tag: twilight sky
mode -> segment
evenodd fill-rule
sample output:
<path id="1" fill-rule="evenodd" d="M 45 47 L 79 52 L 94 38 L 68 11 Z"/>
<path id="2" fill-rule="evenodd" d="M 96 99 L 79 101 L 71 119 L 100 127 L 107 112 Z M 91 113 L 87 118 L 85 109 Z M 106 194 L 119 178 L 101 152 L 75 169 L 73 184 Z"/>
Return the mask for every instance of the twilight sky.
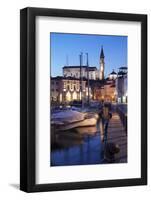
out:
<path id="1" fill-rule="evenodd" d="M 86 53 L 90 54 L 89 55 L 89 66 L 96 66 L 99 70 L 99 62 L 101 47 L 103 45 L 104 52 L 105 58 L 105 76 L 106 76 L 114 69 L 116 72 L 120 66 L 127 66 L 127 36 L 114 36 L 96 35 L 78 34 L 54 33 L 50 33 L 50 58 L 51 72 L 51 76 L 61 76 L 62 74 L 62 67 L 66 65 L 67 65 L 67 59 L 69 65 L 80 65 L 79 56 L 80 53 L 83 52 L 83 65 L 86 65 Z"/>

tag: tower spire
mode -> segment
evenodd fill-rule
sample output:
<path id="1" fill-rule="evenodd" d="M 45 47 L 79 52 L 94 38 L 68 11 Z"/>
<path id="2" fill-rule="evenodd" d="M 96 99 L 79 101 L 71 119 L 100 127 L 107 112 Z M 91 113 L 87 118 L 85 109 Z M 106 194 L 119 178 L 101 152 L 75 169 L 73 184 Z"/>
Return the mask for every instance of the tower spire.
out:
<path id="1" fill-rule="evenodd" d="M 104 58 L 105 56 L 104 55 L 103 46 L 101 46 L 101 49 L 100 58 Z"/>
<path id="2" fill-rule="evenodd" d="M 103 80 L 104 78 L 105 62 L 104 61 L 105 56 L 104 55 L 103 46 L 101 46 L 100 60 L 100 65 L 99 76 L 100 80 Z"/>

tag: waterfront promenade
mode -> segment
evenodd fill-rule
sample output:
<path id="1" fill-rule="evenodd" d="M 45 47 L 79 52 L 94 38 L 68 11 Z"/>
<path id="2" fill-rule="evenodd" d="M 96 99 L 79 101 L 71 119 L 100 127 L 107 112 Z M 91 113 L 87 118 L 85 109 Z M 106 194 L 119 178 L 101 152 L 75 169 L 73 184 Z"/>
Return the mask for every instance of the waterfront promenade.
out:
<path id="1" fill-rule="evenodd" d="M 116 154 L 115 155 L 115 159 L 116 161 L 121 163 L 126 162 L 127 162 L 127 135 L 124 127 L 120 119 L 119 115 L 115 112 L 114 112 L 110 121 L 108 129 L 108 143 L 110 143 L 110 142 L 115 144 L 119 146 L 120 150 L 120 152 Z"/>

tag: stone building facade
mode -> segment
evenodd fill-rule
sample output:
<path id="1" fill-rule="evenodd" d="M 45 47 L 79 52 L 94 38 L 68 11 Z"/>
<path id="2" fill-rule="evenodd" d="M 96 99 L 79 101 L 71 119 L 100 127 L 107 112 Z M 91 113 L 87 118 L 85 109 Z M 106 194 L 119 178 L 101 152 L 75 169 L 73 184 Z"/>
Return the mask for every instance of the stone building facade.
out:
<path id="1" fill-rule="evenodd" d="M 96 67 L 80 66 L 64 66 L 63 69 L 63 76 L 53 77 L 51 77 L 51 102 L 58 102 L 60 103 L 71 102 L 75 100 L 79 101 L 81 100 L 86 102 L 88 100 L 96 100 L 104 102 L 113 102 L 126 103 L 127 101 L 127 67 L 121 67 L 118 72 L 112 71 L 106 79 L 104 75 L 105 65 L 104 57 L 105 58 L 104 54 L 103 47 L 101 48 L 100 59 L 100 66 L 98 70 Z M 88 93 L 88 89 L 89 87 L 89 91 Z"/>
<path id="2" fill-rule="evenodd" d="M 80 78 L 84 78 L 88 79 L 89 78 L 91 80 L 103 80 L 105 79 L 104 75 L 105 67 L 105 63 L 104 59 L 105 59 L 103 48 L 102 46 L 100 56 L 100 62 L 99 60 L 100 65 L 98 70 L 96 67 L 80 66 L 64 66 L 63 69 L 63 76 L 66 77 L 72 77 L 80 79 Z"/>
<path id="3" fill-rule="evenodd" d="M 63 76 L 66 77 L 73 77 L 79 79 L 80 79 L 80 77 L 88 79 L 86 78 L 88 78 L 88 73 L 89 75 L 89 79 L 93 80 L 97 80 L 98 78 L 98 71 L 96 67 L 92 67 L 82 66 L 83 67 L 77 66 L 64 66 L 63 69 Z"/>
<path id="4" fill-rule="evenodd" d="M 127 71 L 127 67 L 123 67 L 119 68 L 119 70 L 116 81 L 116 86 L 117 102 L 120 103 L 127 103 L 128 100 L 127 95 L 128 97 L 127 92 L 127 74 L 128 76 Z"/>
<path id="5" fill-rule="evenodd" d="M 86 97 L 86 81 L 84 80 L 80 81 L 79 79 L 72 77 L 51 77 L 51 84 L 50 82 L 51 88 L 51 102 L 67 103 L 72 101 L 75 100 L 81 100 L 82 98 L 85 99 Z"/>
<path id="6" fill-rule="evenodd" d="M 115 90 L 116 92 L 115 80 L 110 80 L 109 78 L 105 79 L 107 80 L 101 81 L 100 80 L 95 83 L 91 83 L 93 98 L 95 100 L 97 100 L 103 102 L 114 102 L 116 101 Z"/>

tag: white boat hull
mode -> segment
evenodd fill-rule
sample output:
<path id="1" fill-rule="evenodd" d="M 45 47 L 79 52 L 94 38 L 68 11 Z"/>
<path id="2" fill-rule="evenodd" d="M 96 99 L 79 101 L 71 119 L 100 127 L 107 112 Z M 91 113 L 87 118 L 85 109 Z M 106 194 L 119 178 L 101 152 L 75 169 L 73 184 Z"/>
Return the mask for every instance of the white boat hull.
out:
<path id="1" fill-rule="evenodd" d="M 65 111 L 67 112 L 63 112 L 57 113 L 53 115 L 51 120 L 51 124 L 54 125 L 57 130 L 67 130 L 72 129 L 77 127 L 94 126 L 96 125 L 98 118 L 98 114 L 94 113 L 83 113 L 75 111 Z"/>
<path id="2" fill-rule="evenodd" d="M 77 122 L 69 123 L 71 124 L 58 125 L 57 129 L 60 130 L 67 130 L 72 129 L 78 127 L 94 126 L 95 126 L 97 122 L 97 119 L 95 118 L 90 118 Z"/>

